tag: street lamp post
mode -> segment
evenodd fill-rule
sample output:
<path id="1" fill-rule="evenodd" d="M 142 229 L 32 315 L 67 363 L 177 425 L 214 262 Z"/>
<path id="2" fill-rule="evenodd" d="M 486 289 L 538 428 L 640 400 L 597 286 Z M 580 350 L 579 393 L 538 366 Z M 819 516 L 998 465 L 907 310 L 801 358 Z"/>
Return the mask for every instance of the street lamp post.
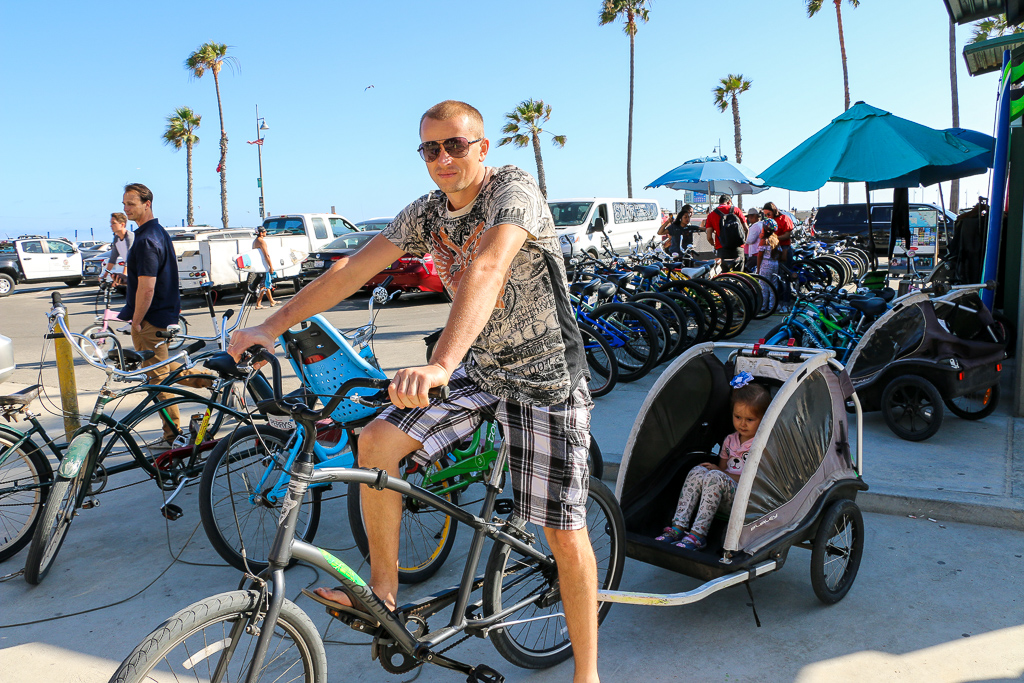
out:
<path id="1" fill-rule="evenodd" d="M 256 113 L 257 139 L 254 143 L 257 145 L 259 169 L 258 186 L 260 190 L 259 208 L 261 222 L 265 215 L 265 210 L 264 191 L 262 175 L 262 160 L 261 155 L 263 140 L 260 133 L 269 129 L 264 119 L 258 116 L 258 105 L 256 105 Z"/>

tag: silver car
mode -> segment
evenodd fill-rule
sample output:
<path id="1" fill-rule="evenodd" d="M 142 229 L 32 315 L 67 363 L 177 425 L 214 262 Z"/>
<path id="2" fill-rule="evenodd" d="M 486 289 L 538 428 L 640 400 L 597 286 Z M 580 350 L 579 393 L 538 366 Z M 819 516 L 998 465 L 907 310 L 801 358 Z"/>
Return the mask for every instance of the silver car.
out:
<path id="1" fill-rule="evenodd" d="M 13 374 L 15 367 L 13 343 L 11 339 L 1 334 L 0 335 L 0 382 L 5 381 Z"/>

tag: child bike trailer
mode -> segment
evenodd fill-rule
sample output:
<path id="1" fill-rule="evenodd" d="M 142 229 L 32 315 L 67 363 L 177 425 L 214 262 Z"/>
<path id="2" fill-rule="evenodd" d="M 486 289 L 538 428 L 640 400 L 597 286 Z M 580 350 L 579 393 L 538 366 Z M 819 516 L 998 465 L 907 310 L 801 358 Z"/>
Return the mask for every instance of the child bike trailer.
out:
<path id="1" fill-rule="evenodd" d="M 991 413 L 998 403 L 999 379 L 1005 354 L 1005 341 L 991 315 L 975 293 L 956 290 L 932 301 L 924 292 L 916 292 L 901 298 L 865 332 L 848 359 L 847 367 L 864 411 L 881 410 L 887 424 L 896 435 L 906 440 L 919 441 L 932 437 L 941 426 L 944 405 L 964 419 L 980 419 Z"/>
<path id="2" fill-rule="evenodd" d="M 857 493 L 868 488 L 861 478 L 861 414 L 856 410 L 857 454 L 852 456 L 846 400 L 858 403 L 849 379 L 831 351 L 773 346 L 705 343 L 693 347 L 674 361 L 647 395 L 631 431 L 621 463 L 616 490 L 626 523 L 626 556 L 705 581 L 693 590 L 667 595 L 637 592 L 599 592 L 600 599 L 637 604 L 676 605 L 693 603 L 714 592 L 780 569 L 793 545 L 811 550 L 811 585 L 818 598 L 829 605 L 838 601 L 850 590 L 860 564 L 864 540 L 863 518 L 855 501 Z M 744 370 L 768 388 L 773 397 L 756 433 L 739 481 L 730 511 L 720 510 L 710 528 L 705 549 L 691 550 L 654 540 L 672 517 L 687 473 L 696 465 L 718 457 L 710 454 L 732 430 L 730 378 Z M 714 352 L 731 350 L 730 358 L 724 362 Z"/>

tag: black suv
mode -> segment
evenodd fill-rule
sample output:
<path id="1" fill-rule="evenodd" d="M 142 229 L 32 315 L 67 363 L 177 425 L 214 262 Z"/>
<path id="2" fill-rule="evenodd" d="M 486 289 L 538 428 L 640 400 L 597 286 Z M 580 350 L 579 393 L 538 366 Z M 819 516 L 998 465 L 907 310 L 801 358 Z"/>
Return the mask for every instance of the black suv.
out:
<path id="1" fill-rule="evenodd" d="M 867 248 L 869 244 L 867 232 L 867 204 L 862 203 L 829 205 L 819 208 L 813 226 L 817 238 L 827 243 L 846 237 L 856 237 L 858 246 Z M 929 235 L 937 230 L 940 247 L 944 250 L 946 241 L 952 238 L 952 229 L 957 216 L 932 204 L 910 203 L 911 223 L 912 235 L 916 230 L 919 239 L 928 241 Z M 885 253 L 888 248 L 892 208 L 892 202 L 872 204 L 872 223 L 876 248 L 876 252 Z"/>

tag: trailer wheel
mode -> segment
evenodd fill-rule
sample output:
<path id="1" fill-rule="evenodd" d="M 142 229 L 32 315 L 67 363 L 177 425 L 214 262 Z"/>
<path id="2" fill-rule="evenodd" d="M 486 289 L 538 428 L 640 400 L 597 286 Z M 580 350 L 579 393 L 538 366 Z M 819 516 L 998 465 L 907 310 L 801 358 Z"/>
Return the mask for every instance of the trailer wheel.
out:
<path id="1" fill-rule="evenodd" d="M 864 538 L 864 525 L 862 515 L 854 500 L 842 499 L 831 504 L 823 514 L 814 538 L 810 566 L 812 587 L 816 596 L 825 604 L 833 604 L 845 597 L 855 580 L 863 552 Z"/>
<path id="2" fill-rule="evenodd" d="M 883 416 L 890 429 L 901 438 L 912 441 L 922 441 L 934 435 L 940 428 L 943 416 L 943 399 L 934 384 L 923 378 L 912 374 L 894 380 L 886 386 L 881 398 Z"/>
<path id="3" fill-rule="evenodd" d="M 1000 395 L 999 383 L 996 383 L 990 387 L 969 393 L 963 396 L 944 400 L 945 406 L 955 415 L 963 419 L 972 420 L 980 420 L 990 415 L 997 407 Z"/>

